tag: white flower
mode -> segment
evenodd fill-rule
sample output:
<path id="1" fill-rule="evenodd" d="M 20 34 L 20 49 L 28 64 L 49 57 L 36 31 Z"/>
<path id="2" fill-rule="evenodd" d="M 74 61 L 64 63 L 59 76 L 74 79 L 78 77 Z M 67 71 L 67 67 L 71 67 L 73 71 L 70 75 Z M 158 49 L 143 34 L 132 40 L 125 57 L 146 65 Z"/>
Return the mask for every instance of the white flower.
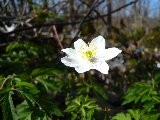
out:
<path id="1" fill-rule="evenodd" d="M 111 48 L 105 49 L 105 39 L 101 36 L 99 36 L 95 38 L 87 45 L 82 39 L 78 39 L 78 40 L 74 42 L 74 48 L 76 49 L 69 48 L 63 49 L 61 50 L 67 54 L 68 55 L 62 58 L 61 57 L 61 62 L 65 64 L 65 65 L 70 67 L 74 67 L 77 72 L 79 73 L 83 73 L 90 70 L 91 69 L 95 69 L 99 71 L 104 74 L 108 74 L 109 67 L 108 65 L 105 61 L 113 58 L 117 56 L 122 50 L 117 49 L 119 48 Z"/>
<path id="2" fill-rule="evenodd" d="M 5 27 L 6 28 L 0 27 L 0 31 L 2 31 L 4 33 L 8 33 L 14 31 L 17 25 L 16 24 L 12 24 L 9 28 L 6 24 Z"/>
<path id="3" fill-rule="evenodd" d="M 157 63 L 157 68 L 160 68 L 160 63 Z"/>

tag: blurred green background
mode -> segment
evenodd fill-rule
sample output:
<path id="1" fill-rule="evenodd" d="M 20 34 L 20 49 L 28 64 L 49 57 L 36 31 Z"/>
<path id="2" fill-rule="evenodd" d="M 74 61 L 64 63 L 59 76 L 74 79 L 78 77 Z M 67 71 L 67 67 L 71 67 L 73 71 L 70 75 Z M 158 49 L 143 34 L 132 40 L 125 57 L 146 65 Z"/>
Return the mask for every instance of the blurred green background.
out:
<path id="1" fill-rule="evenodd" d="M 4 120 L 160 120 L 160 70 L 159 66 L 160 60 L 160 0 L 0 0 L 0 118 Z M 106 48 L 111 47 L 116 47 L 122 50 L 122 53 L 112 60 L 107 61 L 110 67 L 109 74 L 104 75 L 94 69 L 82 74 L 78 74 L 75 70 L 62 64 L 60 60 L 64 55 L 60 50 L 63 48 L 73 47 L 73 43 L 80 37 L 87 43 L 99 35 L 102 35 L 106 40 Z"/>

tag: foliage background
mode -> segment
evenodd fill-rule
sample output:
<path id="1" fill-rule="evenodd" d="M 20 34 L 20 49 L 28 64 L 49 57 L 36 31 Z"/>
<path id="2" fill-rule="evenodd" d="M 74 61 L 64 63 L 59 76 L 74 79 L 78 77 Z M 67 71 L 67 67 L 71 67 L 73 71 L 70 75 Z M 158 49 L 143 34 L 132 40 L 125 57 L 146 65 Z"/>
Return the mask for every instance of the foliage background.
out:
<path id="1" fill-rule="evenodd" d="M 160 2 L 157 0 L 102 0 L 47 0 L 0 0 L 0 88 L 0 117 L 4 120 L 76 120 L 97 120 L 101 119 L 108 120 L 158 120 L 160 117 L 159 109 L 160 99 L 159 93 L 160 75 L 157 65 L 160 61 L 160 55 L 159 51 L 160 47 L 160 25 L 159 27 L 160 13 L 159 8 Z M 59 61 L 64 55 L 61 51 L 62 48 L 73 47 L 73 43 L 79 38 L 83 38 L 87 43 L 98 35 L 102 35 L 106 40 L 106 47 L 117 47 L 123 51 L 118 57 L 106 62 L 110 65 L 109 75 L 104 75 L 94 70 L 79 75 L 73 68 L 68 68 Z M 16 25 L 15 29 L 10 32 L 7 31 L 6 26 L 10 27 L 14 24 Z"/>

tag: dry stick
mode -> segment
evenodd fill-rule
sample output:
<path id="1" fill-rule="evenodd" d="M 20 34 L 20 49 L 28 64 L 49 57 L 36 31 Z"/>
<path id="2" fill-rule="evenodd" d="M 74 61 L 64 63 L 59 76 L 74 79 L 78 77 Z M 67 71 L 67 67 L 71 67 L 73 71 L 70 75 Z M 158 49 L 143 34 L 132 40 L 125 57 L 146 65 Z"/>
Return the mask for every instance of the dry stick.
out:
<path id="1" fill-rule="evenodd" d="M 60 25 L 64 26 L 69 25 L 73 25 L 81 23 L 81 21 L 69 22 L 56 22 L 54 21 L 50 23 L 40 24 L 36 24 L 31 27 L 25 27 L 16 29 L 13 31 L 5 34 L 8 34 L 6 35 L 10 34 L 24 31 L 29 30 L 31 30 L 35 28 L 48 27 L 52 26 L 53 25 Z M 121 10 L 122 9 L 127 7 L 131 5 L 136 3 L 136 2 L 140 0 L 135 0 L 131 2 L 129 2 L 129 3 L 122 6 L 112 11 L 110 12 L 112 13 L 108 13 L 103 15 L 90 18 L 88 18 L 88 19 L 83 21 L 83 22 L 87 22 L 98 19 L 108 16 L 110 14 L 112 14 Z M 0 18 L 1 20 L 1 16 Z"/>
<path id="2" fill-rule="evenodd" d="M 61 43 L 61 40 L 59 38 L 55 25 L 53 25 L 53 30 L 56 36 L 56 38 L 61 49 L 63 49 L 63 47 Z"/>

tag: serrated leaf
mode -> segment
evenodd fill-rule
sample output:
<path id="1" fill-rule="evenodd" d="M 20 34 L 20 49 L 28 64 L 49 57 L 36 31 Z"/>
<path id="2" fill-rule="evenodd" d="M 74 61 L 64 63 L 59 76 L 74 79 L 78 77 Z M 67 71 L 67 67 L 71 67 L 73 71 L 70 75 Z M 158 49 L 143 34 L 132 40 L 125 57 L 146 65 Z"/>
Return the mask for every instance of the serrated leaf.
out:
<path id="1" fill-rule="evenodd" d="M 141 114 L 140 116 L 139 110 L 130 110 L 132 109 L 128 110 L 128 111 L 130 114 L 133 119 L 134 117 L 134 120 L 140 120 Z"/>
<path id="2" fill-rule="evenodd" d="M 17 116 L 15 110 L 15 109 L 12 98 L 12 91 L 11 91 L 6 94 L 4 99 L 3 100 L 2 108 L 3 116 L 3 120 L 17 120 Z"/>
<path id="3" fill-rule="evenodd" d="M 144 107 L 143 111 L 149 112 L 150 111 L 153 109 L 156 103 L 153 101 L 152 102 L 148 101 L 149 102 L 146 102 L 144 106 L 142 107 Z"/>
<path id="4" fill-rule="evenodd" d="M 160 114 L 160 113 L 149 113 L 151 114 L 147 114 L 142 116 L 142 120 L 159 120 Z"/>
<path id="5" fill-rule="evenodd" d="M 87 120 L 88 117 L 89 119 L 90 120 L 91 116 L 93 117 L 93 114 L 95 110 L 101 110 L 101 108 L 96 104 L 96 100 L 88 97 L 89 96 L 79 96 L 72 100 L 71 99 L 69 104 L 67 104 L 67 108 L 65 109 L 65 113 L 66 112 L 72 115 L 72 118 L 77 119 L 81 119 L 79 118 Z M 76 115 L 77 114 L 79 115 Z"/>
<path id="6" fill-rule="evenodd" d="M 136 98 L 136 96 L 132 96 L 128 97 L 125 97 L 125 99 L 122 104 L 124 105 L 134 101 Z"/>
<path id="7" fill-rule="evenodd" d="M 132 120 L 130 114 L 127 113 L 126 116 L 126 120 Z"/>
<path id="8" fill-rule="evenodd" d="M 115 115 L 117 116 L 112 117 L 112 119 L 110 120 L 131 120 L 131 118 L 129 114 L 119 113 L 117 114 Z"/>
<path id="9" fill-rule="evenodd" d="M 148 95 L 144 95 L 141 99 L 141 101 L 142 103 L 148 101 L 152 100 L 151 99 Z"/>
<path id="10" fill-rule="evenodd" d="M 86 112 L 82 106 L 80 109 L 83 117 L 87 116 L 86 115 Z"/>
<path id="11" fill-rule="evenodd" d="M 16 106 L 16 110 L 18 115 L 18 118 L 21 120 L 31 120 L 31 116 L 33 111 L 30 109 L 26 101 L 25 101 L 20 104 Z"/>
<path id="12" fill-rule="evenodd" d="M 141 82 L 139 82 L 135 83 L 131 88 L 129 88 L 124 98 L 124 100 L 123 105 L 128 103 L 133 102 L 137 103 L 141 101 L 142 102 L 148 99 L 148 100 L 150 99 L 150 95 L 152 94 L 156 94 L 152 86 L 149 84 Z"/>

